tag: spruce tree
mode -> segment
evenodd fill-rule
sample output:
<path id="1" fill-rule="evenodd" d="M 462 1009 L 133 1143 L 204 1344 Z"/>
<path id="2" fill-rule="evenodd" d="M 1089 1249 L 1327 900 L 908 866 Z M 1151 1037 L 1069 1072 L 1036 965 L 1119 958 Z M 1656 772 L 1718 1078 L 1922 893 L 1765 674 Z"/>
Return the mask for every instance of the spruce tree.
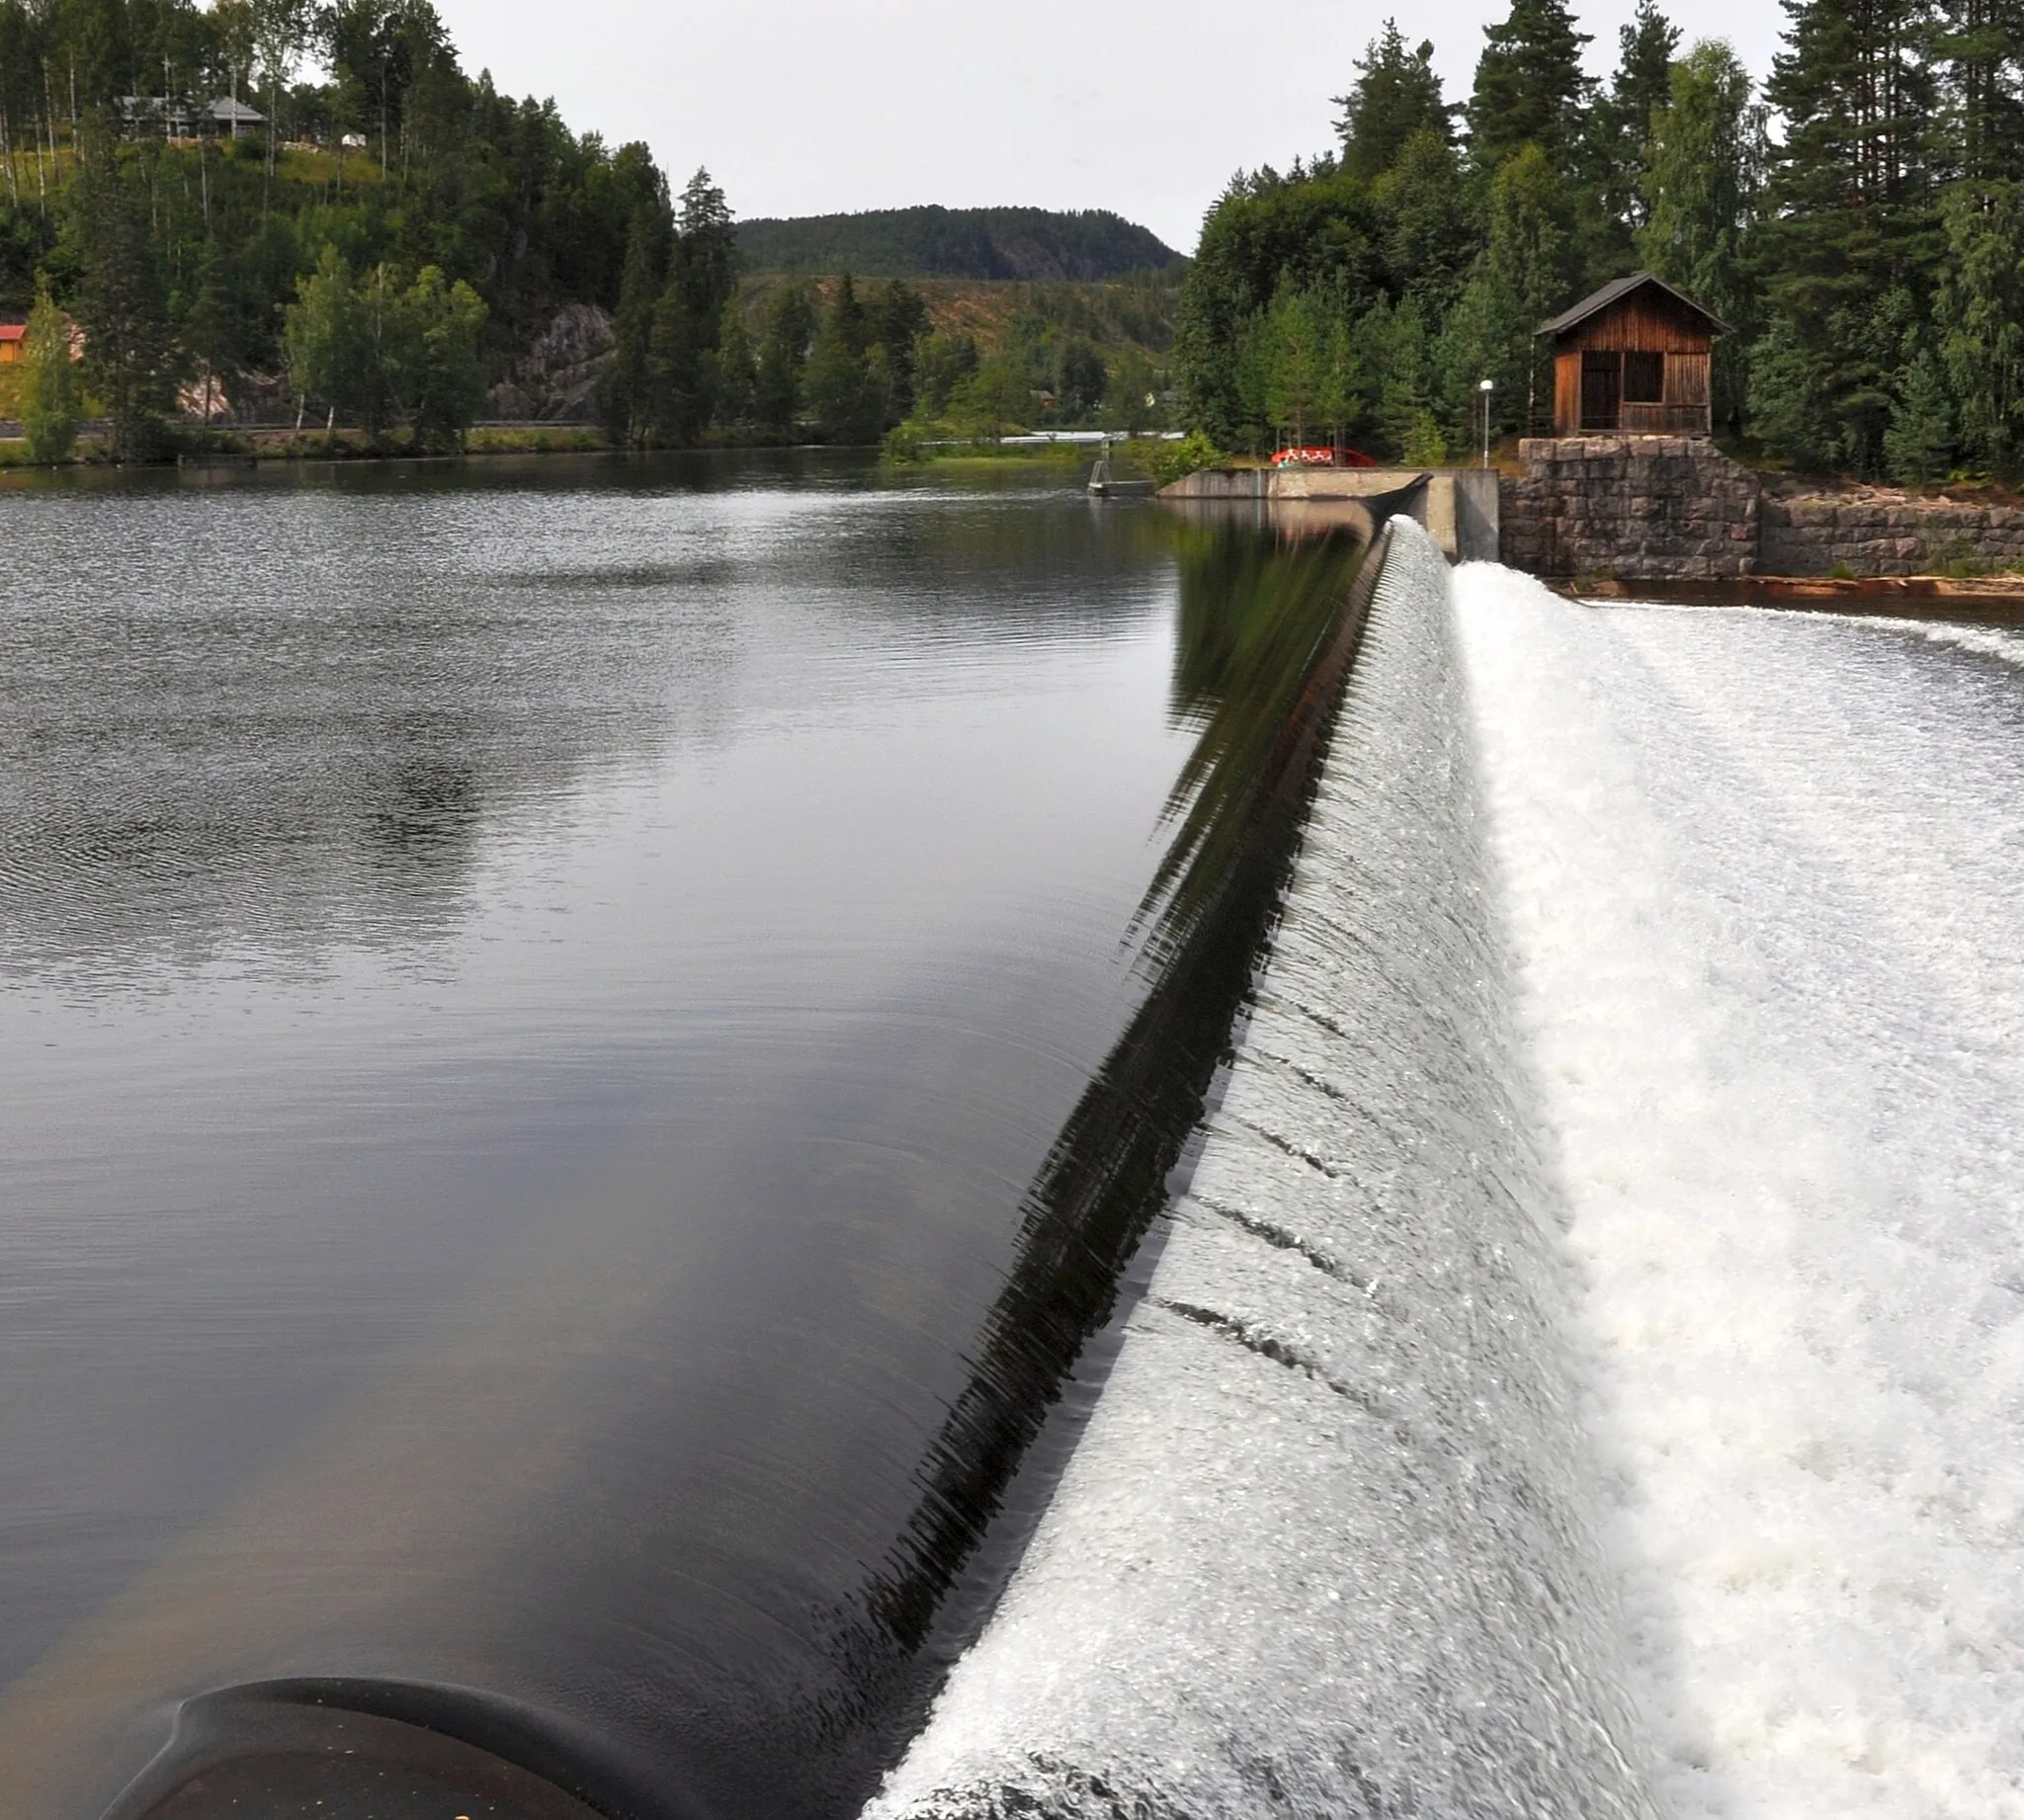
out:
<path id="1" fill-rule="evenodd" d="M 1950 468 L 1957 442 L 1955 411 L 1939 363 L 1928 349 L 1919 351 L 1908 364 L 1901 376 L 1884 439 L 1886 465 L 1891 478 L 1906 486 L 1924 486 L 1944 477 Z"/>
<path id="2" fill-rule="evenodd" d="M 1963 453 L 2000 476 L 2013 479 L 2024 466 L 2024 184 L 1963 184 L 1946 200 L 1947 256 L 1935 307 L 1940 353 L 1953 397 L 1958 401 L 1958 427 Z"/>
<path id="3" fill-rule="evenodd" d="M 1514 0 L 1504 22 L 1484 28 L 1485 45 L 1478 62 L 1467 114 L 1472 159 L 1482 172 L 1494 171 L 1524 144 L 1535 144 L 1557 165 L 1564 162 L 1575 141 L 1592 85 L 1581 69 L 1581 53 L 1591 37 L 1578 31 L 1565 0 Z"/>
<path id="4" fill-rule="evenodd" d="M 1767 148 L 1765 110 L 1754 101 L 1750 77 L 1729 44 L 1714 41 L 1698 43 L 1671 69 L 1668 104 L 1654 115 L 1643 189 L 1645 218 L 1635 239 L 1642 263 L 1723 318 L 1732 333 L 1716 341 L 1712 400 L 1716 423 L 1739 424 L 1746 394 L 1747 348 L 1756 330 L 1756 280 L 1750 268 L 1750 238 L 1760 207 Z"/>
<path id="5" fill-rule="evenodd" d="M 1645 220 L 1645 177 L 1648 169 L 1647 150 L 1654 115 L 1669 104 L 1673 59 L 1682 36 L 1650 0 L 1640 0 L 1634 19 L 1619 29 L 1620 61 L 1607 94 L 1593 110 L 1597 174 L 1604 188 L 1603 208 L 1609 218 L 1639 226 Z"/>
<path id="6" fill-rule="evenodd" d="M 75 188 L 76 231 L 83 269 L 77 311 L 85 333 L 85 378 L 105 404 L 112 423 L 112 454 L 122 461 L 153 454 L 162 437 L 162 418 L 174 399 L 174 372 L 165 285 L 142 192 L 126 178 L 111 147 L 96 148 Z"/>
<path id="7" fill-rule="evenodd" d="M 1406 140 L 1391 170 L 1375 185 L 1375 199 L 1385 225 L 1384 259 L 1401 292 L 1435 320 L 1445 316 L 1464 287 L 1480 238 L 1460 157 L 1448 138 L 1424 129 Z"/>
<path id="8" fill-rule="evenodd" d="M 1440 79 L 1432 67 L 1433 43 L 1424 41 L 1409 51 L 1394 20 L 1388 19 L 1381 33 L 1354 66 L 1360 72 L 1348 95 L 1333 98 L 1343 111 L 1336 127 L 1342 143 L 1342 166 L 1353 175 L 1369 182 L 1392 169 L 1415 134 L 1432 133 L 1445 142 L 1453 138 L 1451 110 L 1444 101 Z"/>
<path id="9" fill-rule="evenodd" d="M 1791 21 L 1765 96 L 1785 118 L 1784 141 L 1773 162 L 1762 238 L 1767 329 L 1763 357 L 1753 361 L 1751 391 L 1756 427 L 1786 454 L 1809 463 L 1876 473 L 1884 466 L 1884 444 L 1904 364 L 1903 326 L 1925 315 L 1937 233 L 1931 156 L 1936 91 L 1925 53 L 1931 20 L 1930 0 L 1784 0 Z"/>
<path id="10" fill-rule="evenodd" d="M 650 207 L 636 207 L 628 233 L 618 308 L 614 320 L 614 355 L 600 389 L 600 407 L 607 434 L 615 444 L 639 442 L 646 432 L 649 404 L 649 367 L 656 310 L 665 288 L 666 253 L 671 230 L 664 216 Z"/>
<path id="11" fill-rule="evenodd" d="M 793 435 L 803 400 L 803 375 L 815 327 L 814 312 L 805 287 L 794 283 L 777 291 L 769 307 L 758 356 L 754 391 L 754 416 L 761 430 L 782 440 Z"/>

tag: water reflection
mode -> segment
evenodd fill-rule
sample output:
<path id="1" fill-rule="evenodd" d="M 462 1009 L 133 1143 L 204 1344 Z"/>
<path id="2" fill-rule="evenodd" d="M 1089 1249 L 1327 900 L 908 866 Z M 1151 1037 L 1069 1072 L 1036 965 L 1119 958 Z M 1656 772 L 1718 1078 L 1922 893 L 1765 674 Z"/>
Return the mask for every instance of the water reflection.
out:
<path id="1" fill-rule="evenodd" d="M 861 473 L 690 487 L 629 469 L 605 481 L 74 492 L 0 501 L 42 550 L 6 606 L 0 887 L 10 1016 L 0 1031 L 10 1161 L 0 1543 L 0 1809 L 90 1820 L 162 1739 L 177 1704 L 230 1688 L 322 1690 L 189 1707 L 182 1741 L 427 1708 L 452 1729 L 507 1713 L 608 1810 L 825 1817 L 855 1808 L 992 1585 L 1012 1476 L 1106 1309 L 1203 1103 L 1277 893 L 1347 636 L 1340 611 L 1353 551 L 1286 546 L 1017 490 L 868 492 Z M 58 552 L 89 546 L 93 563 L 66 594 Z M 425 954 L 426 991 L 386 982 Z"/>

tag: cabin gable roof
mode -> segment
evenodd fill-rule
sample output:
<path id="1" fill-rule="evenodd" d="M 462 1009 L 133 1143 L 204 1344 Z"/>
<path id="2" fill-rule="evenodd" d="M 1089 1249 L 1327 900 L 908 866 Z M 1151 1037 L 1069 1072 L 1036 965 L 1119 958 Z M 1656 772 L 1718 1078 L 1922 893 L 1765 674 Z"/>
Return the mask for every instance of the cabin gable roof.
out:
<path id="1" fill-rule="evenodd" d="M 1729 325 L 1656 275 L 1647 271 L 1634 274 L 1607 284 L 1558 316 L 1540 325 L 1534 336 L 1562 335 L 1648 286 L 1662 292 L 1673 302 L 1705 323 L 1711 335 L 1729 333 Z"/>

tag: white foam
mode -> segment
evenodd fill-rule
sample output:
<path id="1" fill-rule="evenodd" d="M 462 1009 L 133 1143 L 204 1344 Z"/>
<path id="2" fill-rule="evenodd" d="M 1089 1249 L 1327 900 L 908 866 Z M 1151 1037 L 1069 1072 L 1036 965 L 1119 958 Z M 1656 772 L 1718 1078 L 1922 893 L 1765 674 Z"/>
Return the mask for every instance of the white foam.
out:
<path id="1" fill-rule="evenodd" d="M 1591 1428 L 1613 1471 L 1605 1530 L 1634 1620 L 1634 1683 L 1663 1754 L 1658 1789 L 1676 1820 L 2024 1815 L 2024 768 L 2016 683 L 1929 648 L 1934 642 L 2016 659 L 2002 634 L 1818 618 L 1582 610 L 1500 568 L 1461 570 L 1459 604 L 1522 996 L 1588 1288 L 1577 1324 Z"/>

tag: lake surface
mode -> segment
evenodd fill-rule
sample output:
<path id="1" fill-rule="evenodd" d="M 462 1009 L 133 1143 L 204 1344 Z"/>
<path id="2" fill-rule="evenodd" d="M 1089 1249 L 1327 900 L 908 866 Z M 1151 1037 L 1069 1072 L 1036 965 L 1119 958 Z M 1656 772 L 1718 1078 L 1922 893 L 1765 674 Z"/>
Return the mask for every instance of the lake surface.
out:
<path id="1" fill-rule="evenodd" d="M 1245 836 L 1246 788 L 1346 572 L 1135 508 L 1093 508 L 1061 480 L 880 486 L 867 468 L 781 457 L 747 461 L 509 463 L 10 487 L 0 498 L 0 1812 L 96 1816 L 166 1744 L 184 1701 L 250 1687 L 250 1704 L 185 1709 L 179 1750 L 201 1754 L 235 1727 L 288 1735 L 305 1710 L 420 1719 L 656 1813 L 851 1813 L 897 1747 L 994 1572 L 984 1539 L 1059 1372 L 1102 1319 L 1214 1063 L 1278 872 L 1274 847 L 1176 1028 L 1154 1005 Z M 1010 1308 L 1053 1307 L 1065 1269 L 1090 1275 L 1047 1357 L 1004 1367 Z M 1046 1237 L 1058 1207 L 1130 1191 L 1104 1244 Z M 1193 830 L 1168 810 L 1190 761 Z"/>

